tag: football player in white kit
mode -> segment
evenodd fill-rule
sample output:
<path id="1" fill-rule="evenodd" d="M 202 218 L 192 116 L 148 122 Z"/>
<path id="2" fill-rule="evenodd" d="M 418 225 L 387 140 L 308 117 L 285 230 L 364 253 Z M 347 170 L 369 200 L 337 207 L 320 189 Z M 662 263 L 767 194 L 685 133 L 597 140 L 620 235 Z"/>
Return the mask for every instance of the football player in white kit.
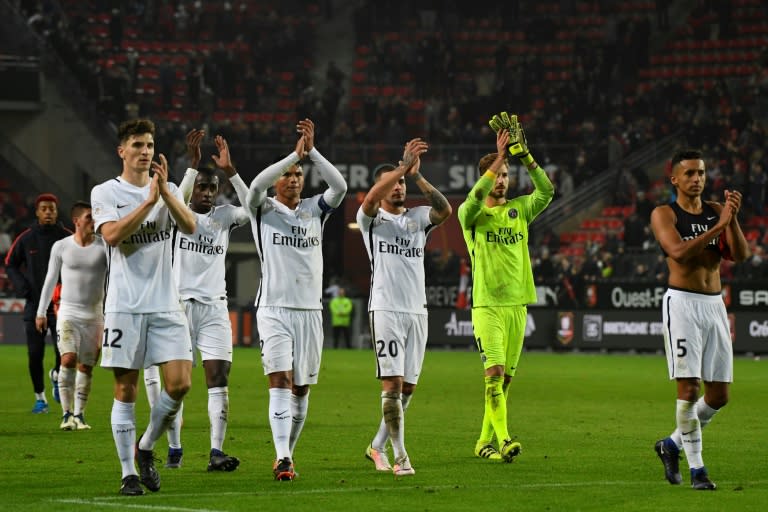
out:
<path id="1" fill-rule="evenodd" d="M 663 332 L 670 380 L 676 380 L 676 429 L 667 437 L 656 442 L 654 448 L 664 467 L 665 477 L 670 484 L 679 485 L 683 481 L 679 466 L 681 451 L 685 456 L 689 467 L 691 487 L 696 490 L 716 490 L 716 485 L 710 478 L 702 457 L 703 443 L 702 431 L 712 420 L 716 413 L 728 403 L 730 384 L 733 380 L 733 350 L 726 307 L 723 300 L 720 274 L 721 260 L 725 258 L 740 262 L 749 258 L 752 252 L 737 219 L 742 199 L 741 191 L 724 190 L 724 204 L 703 199 L 707 174 L 703 153 L 690 149 L 678 152 L 672 157 L 670 181 L 675 188 L 677 196 L 674 202 L 656 207 L 651 213 L 651 227 L 666 258 L 669 270 L 668 285 L 662 304 Z"/>
<path id="2" fill-rule="evenodd" d="M 177 234 L 173 267 L 174 275 L 188 319 L 194 352 L 199 351 L 203 362 L 208 392 L 208 409 L 210 424 L 210 449 L 208 471 L 234 471 L 240 463 L 238 458 L 225 454 L 222 450 L 227 427 L 229 410 L 228 381 L 232 359 L 232 332 L 228 309 L 225 275 L 225 260 L 231 230 L 250 222 L 246 208 L 229 205 L 214 206 L 219 192 L 219 177 L 215 171 L 207 168 L 197 170 L 201 156 L 200 144 L 205 134 L 202 130 L 191 130 L 187 136 L 187 149 L 190 156 L 190 165 L 179 187 L 185 199 L 191 198 L 190 206 L 197 218 L 197 226 L 193 235 Z M 241 204 L 245 204 L 248 188 L 232 164 L 227 143 L 223 137 L 217 135 L 214 140 L 219 152 L 219 156 L 212 156 L 217 167 L 224 171 L 236 192 Z M 171 443 L 169 428 L 169 452 L 166 467 L 180 467 L 183 452 L 180 443 L 181 409 L 172 427 L 179 443 L 174 447 Z M 145 370 L 145 384 L 149 374 L 158 373 L 154 366 Z M 147 387 L 149 397 L 150 389 L 159 393 L 159 385 Z"/>
<path id="3" fill-rule="evenodd" d="M 415 389 L 422 366 L 427 339 L 427 315 L 425 285 L 424 256 L 427 238 L 433 228 L 443 223 L 453 212 L 447 199 L 419 173 L 420 157 L 429 147 L 421 139 L 413 139 L 406 144 L 402 162 L 397 166 L 386 164 L 379 166 L 374 174 L 374 183 L 356 214 L 371 265 L 371 287 L 368 307 L 373 346 L 376 355 L 377 375 L 382 384 L 381 403 L 383 416 L 377 434 L 366 449 L 365 456 L 372 460 L 379 471 L 393 471 L 396 476 L 407 476 L 415 473 L 405 448 L 404 435 L 404 413 Z M 410 177 L 429 201 L 431 206 L 405 207 L 406 191 L 406 176 Z M 387 439 L 391 440 L 395 464 L 391 467 L 386 450 Z"/>
<path id="4" fill-rule="evenodd" d="M 253 234 L 261 264 L 262 276 L 255 303 L 258 332 L 262 348 L 262 363 L 269 382 L 269 418 L 276 454 L 273 470 L 276 480 L 292 480 L 294 476 L 293 453 L 307 414 L 309 386 L 317 383 L 324 335 L 322 325 L 322 230 L 329 215 L 341 204 L 347 189 L 343 175 L 314 148 L 314 124 L 306 119 L 298 122 L 297 129 L 301 135 L 292 153 L 263 170 L 251 183 L 247 201 L 251 217 Z M 299 163 L 307 154 L 329 187 L 322 193 L 306 199 L 301 198 L 305 177 Z M 274 185 L 275 197 L 267 197 L 267 190 Z"/>
<path id="5" fill-rule="evenodd" d="M 75 234 L 54 243 L 52 249 L 36 315 L 36 327 L 39 332 L 45 332 L 47 328 L 47 306 L 51 300 L 57 283 L 61 278 L 62 288 L 60 304 L 57 315 L 57 343 L 62 357 L 58 377 L 59 391 L 63 415 L 60 426 L 61 430 L 86 430 L 91 428 L 85 420 L 84 413 L 91 388 L 92 370 L 98 358 L 103 334 L 103 299 L 107 260 L 104 242 L 100 237 L 95 236 L 91 205 L 83 201 L 77 201 L 72 207 L 71 214 L 75 230 Z"/>
<path id="6" fill-rule="evenodd" d="M 159 163 L 154 161 L 154 124 L 145 118 L 123 122 L 118 131 L 119 144 L 116 151 L 124 163 L 121 175 L 94 187 L 91 193 L 95 226 L 108 246 L 108 268 L 101 366 L 114 369 L 115 389 L 111 418 L 113 434 L 122 471 L 121 493 L 127 495 L 144 494 L 139 481 L 151 491 L 160 490 L 160 478 L 154 465 L 153 445 L 174 419 L 191 384 L 192 349 L 188 325 L 172 273 L 173 230 L 175 225 L 183 233 L 192 234 L 196 226 L 196 216 L 184 203 L 181 193 L 174 184 L 168 182 L 168 165 L 164 154 L 159 155 Z M 152 408 L 148 427 L 136 444 L 135 406 L 139 369 L 156 364 L 161 364 L 165 387 L 157 403 Z M 133 464 L 138 459 L 139 477 Z"/>

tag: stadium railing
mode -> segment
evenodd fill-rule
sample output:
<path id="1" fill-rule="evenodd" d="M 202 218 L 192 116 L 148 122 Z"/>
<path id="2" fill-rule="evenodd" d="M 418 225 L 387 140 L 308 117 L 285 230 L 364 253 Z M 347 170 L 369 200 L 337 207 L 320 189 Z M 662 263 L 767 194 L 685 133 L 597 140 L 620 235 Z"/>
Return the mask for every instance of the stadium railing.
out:
<path id="1" fill-rule="evenodd" d="M 676 132 L 660 140 L 650 144 L 632 153 L 620 161 L 613 167 L 606 170 L 590 181 L 584 183 L 575 190 L 573 195 L 569 197 L 564 197 L 550 205 L 535 221 L 538 231 L 543 232 L 549 229 L 555 229 L 557 225 L 568 219 L 577 212 L 581 211 L 603 199 L 610 197 L 610 191 L 615 190 L 622 169 L 646 168 L 662 160 L 670 157 L 675 147 L 681 143 L 681 132 Z"/>

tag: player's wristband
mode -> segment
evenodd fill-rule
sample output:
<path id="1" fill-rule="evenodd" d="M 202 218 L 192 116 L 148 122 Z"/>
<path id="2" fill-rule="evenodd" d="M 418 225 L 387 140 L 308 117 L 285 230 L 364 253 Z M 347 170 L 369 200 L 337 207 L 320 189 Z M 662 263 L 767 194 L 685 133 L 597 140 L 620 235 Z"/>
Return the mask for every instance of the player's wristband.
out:
<path id="1" fill-rule="evenodd" d="M 486 170 L 482 177 L 489 178 L 489 179 L 494 180 L 496 179 L 496 173 L 493 171 L 489 169 L 490 170 Z"/>
<path id="2" fill-rule="evenodd" d="M 520 161 L 527 167 L 529 167 L 533 162 L 534 164 L 534 159 L 530 153 L 531 152 L 519 156 Z"/>

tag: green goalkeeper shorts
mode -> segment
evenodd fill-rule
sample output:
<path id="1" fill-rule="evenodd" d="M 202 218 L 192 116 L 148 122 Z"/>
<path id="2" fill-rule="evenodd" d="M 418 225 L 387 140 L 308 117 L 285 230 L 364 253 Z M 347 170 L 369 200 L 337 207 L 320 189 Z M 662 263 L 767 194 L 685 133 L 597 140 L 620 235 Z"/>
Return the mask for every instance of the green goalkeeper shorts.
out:
<path id="1" fill-rule="evenodd" d="M 511 376 L 515 374 L 523 346 L 527 317 L 527 308 L 524 304 L 520 306 L 488 307 L 478 307 L 472 309 L 472 320 L 475 340 L 485 369 L 499 365 L 504 366 L 504 373 Z"/>

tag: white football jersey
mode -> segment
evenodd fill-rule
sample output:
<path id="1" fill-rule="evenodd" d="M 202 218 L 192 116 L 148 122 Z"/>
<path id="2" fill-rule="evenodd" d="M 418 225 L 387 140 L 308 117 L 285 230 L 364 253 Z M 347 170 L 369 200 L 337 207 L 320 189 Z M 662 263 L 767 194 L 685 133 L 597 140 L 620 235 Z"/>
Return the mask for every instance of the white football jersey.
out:
<path id="1" fill-rule="evenodd" d="M 105 313 L 156 313 L 182 310 L 177 288 L 173 278 L 172 264 L 173 248 L 172 233 L 174 224 L 169 211 L 161 197 L 136 231 L 115 247 L 107 246 L 108 265 Z M 91 192 L 91 200 L 96 231 L 104 223 L 119 220 L 129 214 L 144 202 L 149 195 L 150 183 L 143 187 L 137 187 L 117 177 L 94 187 Z M 169 182 L 168 187 L 178 200 L 183 203 L 183 199 L 176 185 Z"/>
<path id="2" fill-rule="evenodd" d="M 434 227 L 429 218 L 431 207 L 420 206 L 409 209 L 398 215 L 390 214 L 380 207 L 375 218 L 367 217 L 361 207 L 356 214 L 371 265 L 371 286 L 368 307 L 369 311 L 392 311 L 427 314 L 425 284 L 424 256 L 427 237 Z"/>
<path id="3" fill-rule="evenodd" d="M 195 213 L 197 220 L 195 232 L 189 236 L 177 230 L 173 266 L 174 276 L 182 300 L 193 298 L 198 301 L 209 304 L 226 298 L 225 261 L 231 230 L 248 222 L 249 218 L 244 208 L 230 205 L 214 206 L 208 213 L 203 214 Z"/>
<path id="4" fill-rule="evenodd" d="M 322 310 L 322 286 L 323 268 L 322 245 L 322 231 L 329 215 L 333 210 L 322 199 L 322 193 L 309 198 L 302 199 L 294 211 L 272 197 L 266 198 L 262 204 L 250 213 L 254 238 L 261 263 L 262 276 L 255 302 L 256 306 L 270 306 L 317 310 Z"/>
<path id="5" fill-rule="evenodd" d="M 106 245 L 100 237 L 96 236 L 91 244 L 85 247 L 78 245 L 73 235 L 55 242 L 52 247 L 45 281 L 42 291 L 37 316 L 44 317 L 56 284 L 60 278 L 62 285 L 58 315 L 65 318 L 84 320 L 101 320 L 103 316 L 104 287 L 107 264 Z"/>

